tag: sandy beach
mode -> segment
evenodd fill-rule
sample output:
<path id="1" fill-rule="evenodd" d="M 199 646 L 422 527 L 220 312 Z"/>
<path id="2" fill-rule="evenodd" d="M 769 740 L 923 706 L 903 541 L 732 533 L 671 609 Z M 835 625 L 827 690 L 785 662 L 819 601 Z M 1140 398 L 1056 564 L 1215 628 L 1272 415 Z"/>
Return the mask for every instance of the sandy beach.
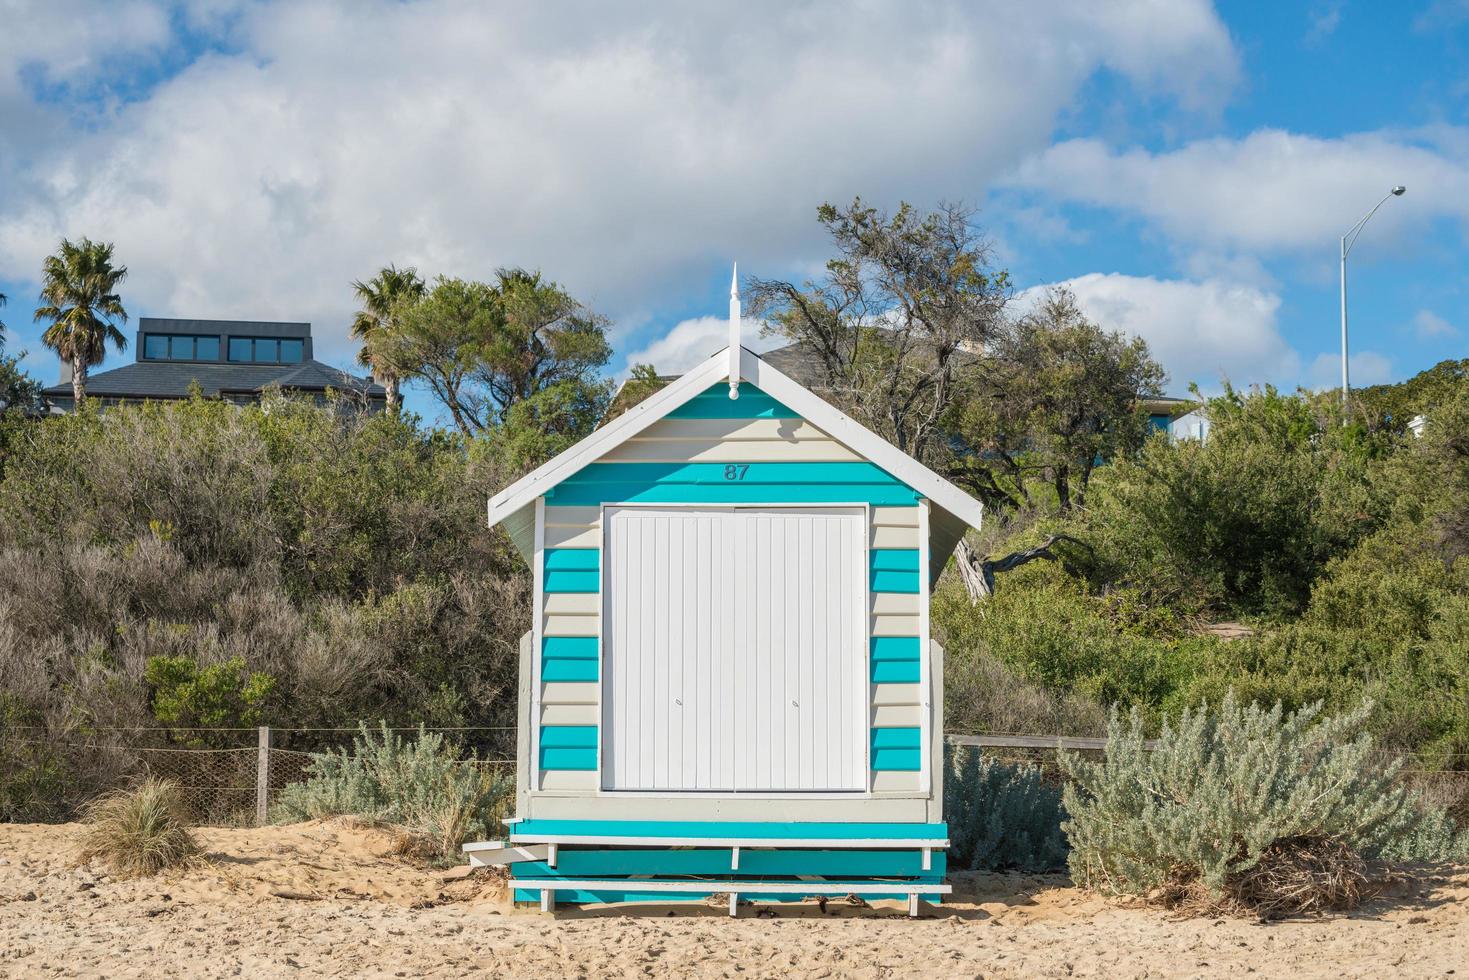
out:
<path id="1" fill-rule="evenodd" d="M 199 830 L 208 863 L 144 880 L 112 881 L 96 868 L 75 866 L 75 826 L 0 825 L 0 976 L 95 976 L 128 977 L 195 976 L 459 977 L 480 974 L 513 977 L 781 976 L 856 977 L 1191 977 L 1251 975 L 1265 977 L 1445 976 L 1469 971 L 1469 868 L 1432 872 L 1404 884 L 1350 916 L 1262 924 L 1234 919 L 1175 919 L 1155 910 L 1116 907 L 1073 888 L 1064 876 L 959 875 L 954 902 L 913 922 L 893 907 L 791 906 L 752 908 L 731 921 L 723 909 L 700 906 L 616 907 L 548 914 L 509 905 L 496 878 L 422 868 L 394 856 L 388 835 L 342 822 L 314 822 L 284 828 Z"/>

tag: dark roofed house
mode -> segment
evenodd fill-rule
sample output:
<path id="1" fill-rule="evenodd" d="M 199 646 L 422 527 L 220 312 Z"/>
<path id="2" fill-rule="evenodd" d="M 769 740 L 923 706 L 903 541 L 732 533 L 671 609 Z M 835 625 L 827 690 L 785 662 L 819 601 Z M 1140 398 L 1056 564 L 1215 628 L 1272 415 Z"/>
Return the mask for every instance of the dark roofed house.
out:
<path id="1" fill-rule="evenodd" d="M 386 393 L 382 386 L 314 360 L 309 323 L 141 318 L 136 339 L 134 363 L 88 376 L 86 397 L 99 399 L 104 406 L 186 398 L 196 383 L 204 396 L 244 404 L 258 402 L 267 391 L 275 388 L 289 394 L 305 394 L 324 402 L 330 389 L 374 412 L 385 407 Z M 69 411 L 74 407 L 69 364 L 63 362 L 61 382 L 43 390 L 52 411 Z"/>

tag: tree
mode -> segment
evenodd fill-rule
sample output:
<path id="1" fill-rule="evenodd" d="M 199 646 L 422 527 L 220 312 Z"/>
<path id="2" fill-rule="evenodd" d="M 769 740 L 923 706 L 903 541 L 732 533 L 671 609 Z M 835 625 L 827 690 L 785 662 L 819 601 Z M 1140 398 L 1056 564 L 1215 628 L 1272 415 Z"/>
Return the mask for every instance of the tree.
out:
<path id="1" fill-rule="evenodd" d="M 20 362 L 25 355 L 24 350 L 19 357 L 0 357 L 0 414 L 13 410 L 28 415 L 39 415 L 42 410 L 42 386 L 21 369 Z"/>
<path id="2" fill-rule="evenodd" d="M 1119 332 L 1107 332 L 1086 318 L 1069 289 L 1058 287 L 1046 290 L 1033 310 L 1005 325 L 996 335 L 992 355 L 979 370 L 964 373 L 950 424 L 965 446 L 954 470 L 984 498 L 1018 506 L 1031 503 L 1027 483 L 1038 476 L 1048 480 L 1062 512 L 1084 505 L 1092 474 L 1099 463 L 1139 449 L 1150 430 L 1140 399 L 1161 396 L 1165 374 L 1141 338 L 1128 339 Z"/>
<path id="3" fill-rule="evenodd" d="M 362 343 L 358 356 L 358 364 L 371 368 L 373 376 L 386 389 L 386 403 L 389 411 L 397 411 L 399 377 L 392 366 L 379 350 L 380 338 L 395 328 L 395 310 L 403 309 L 423 297 L 426 285 L 413 268 L 399 269 L 390 265 L 383 268 L 371 279 L 365 282 L 357 280 L 352 283 L 354 292 L 362 307 L 354 316 L 351 326 L 351 335 Z"/>
<path id="4" fill-rule="evenodd" d="M 997 331 L 1010 290 L 1007 272 L 992 269 L 990 248 L 973 223 L 974 211 L 959 205 L 946 205 L 926 214 L 903 202 L 892 216 L 858 201 L 843 209 L 824 203 L 817 214 L 839 253 L 826 266 L 825 278 L 798 286 L 786 281 L 751 280 L 752 312 L 768 318 L 770 329 L 805 348 L 822 367 L 821 386 L 841 407 L 912 456 L 940 467 L 949 450 L 941 424 L 953 401 L 957 374 L 974 366 Z"/>
<path id="5" fill-rule="evenodd" d="M 3 345 L 5 328 L 3 321 L 0 321 L 0 345 Z M 7 297 L 5 293 L 0 293 L 0 307 L 3 307 L 7 302 Z"/>
<path id="6" fill-rule="evenodd" d="M 400 376 L 420 378 L 450 414 L 456 426 L 466 437 L 489 432 L 506 424 L 519 406 L 541 401 L 540 409 L 519 413 L 545 422 L 551 415 L 583 436 L 596 420 L 587 421 L 587 404 L 605 400 L 606 385 L 596 374 L 612 354 L 604 332 L 607 319 L 586 309 L 558 285 L 543 279 L 539 274 L 513 269 L 499 271 L 494 285 L 440 277 L 422 299 L 396 311 L 396 328 L 380 345 L 383 355 Z"/>
<path id="7" fill-rule="evenodd" d="M 102 362 L 109 341 L 120 351 L 126 349 L 126 338 L 112 321 L 126 322 L 127 316 L 116 287 L 127 275 L 127 268 L 113 265 L 113 244 L 92 241 L 84 237 L 74 243 L 63 238 L 57 252 L 44 260 L 41 305 L 35 311 L 35 321 L 51 321 L 41 341 L 71 366 L 74 403 L 79 408 L 84 400 L 88 369 Z"/>

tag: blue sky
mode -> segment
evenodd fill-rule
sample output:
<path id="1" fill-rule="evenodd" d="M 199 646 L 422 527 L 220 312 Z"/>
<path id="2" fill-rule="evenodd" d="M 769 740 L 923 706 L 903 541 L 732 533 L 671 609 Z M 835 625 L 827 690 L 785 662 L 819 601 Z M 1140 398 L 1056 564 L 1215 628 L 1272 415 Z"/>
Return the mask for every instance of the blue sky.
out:
<path id="1" fill-rule="evenodd" d="M 970 201 L 1021 292 L 1066 281 L 1100 323 L 1146 337 L 1182 393 L 1190 382 L 1330 386 L 1337 376 L 1337 238 L 1396 182 L 1409 187 L 1375 216 L 1350 259 L 1354 381 L 1400 380 L 1444 358 L 1469 356 L 1469 248 L 1469 2 L 1349 3 L 1055 2 L 644 4 L 635 13 L 601 4 L 491 6 L 453 0 L 268 2 L 125 0 L 110 4 L 21 2 L 0 42 L 0 290 L 8 294 L 6 348 L 48 382 L 58 370 L 31 323 L 40 261 L 62 235 L 110 239 L 131 271 L 123 296 L 131 315 L 311 320 L 322 358 L 349 366 L 350 281 L 390 262 L 448 275 L 487 276 L 500 265 L 536 266 L 613 319 L 617 370 L 636 360 L 678 371 L 721 346 L 729 261 L 760 277 L 806 277 L 827 254 L 813 215 L 820 201 Z"/>

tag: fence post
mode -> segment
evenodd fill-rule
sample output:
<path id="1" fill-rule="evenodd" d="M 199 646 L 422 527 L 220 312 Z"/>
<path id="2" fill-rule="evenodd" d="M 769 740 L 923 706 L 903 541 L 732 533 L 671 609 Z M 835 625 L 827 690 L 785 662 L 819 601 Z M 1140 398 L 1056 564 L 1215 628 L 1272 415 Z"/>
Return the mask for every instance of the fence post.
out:
<path id="1" fill-rule="evenodd" d="M 269 770 L 271 742 L 271 731 L 269 726 L 259 726 L 258 732 L 257 772 L 256 787 L 256 826 L 263 826 L 268 822 Z"/>

